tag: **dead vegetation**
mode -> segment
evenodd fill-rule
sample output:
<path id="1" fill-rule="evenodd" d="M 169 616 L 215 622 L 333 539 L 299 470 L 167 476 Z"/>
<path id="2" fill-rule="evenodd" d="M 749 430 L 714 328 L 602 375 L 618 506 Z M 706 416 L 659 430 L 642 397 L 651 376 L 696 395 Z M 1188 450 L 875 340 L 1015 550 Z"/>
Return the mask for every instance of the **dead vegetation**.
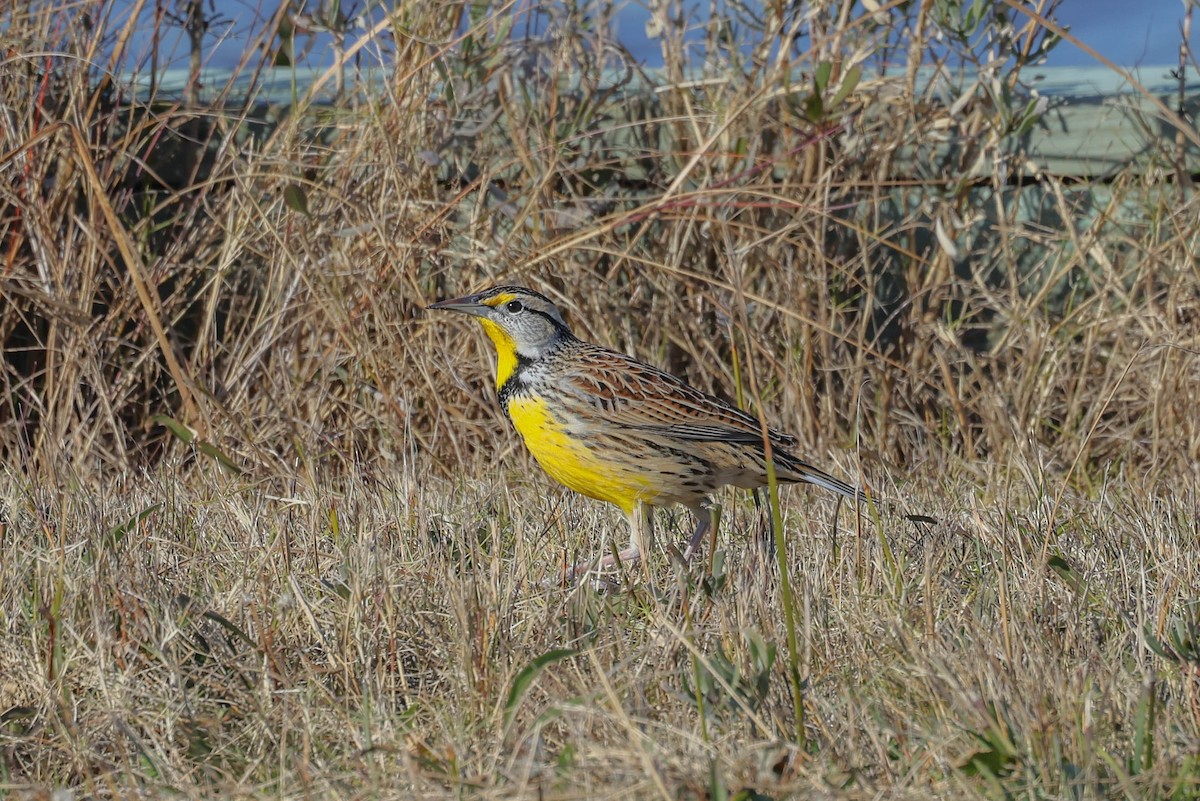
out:
<path id="1" fill-rule="evenodd" d="M 63 34 L 52 5 L 5 11 L 0 160 L 1 352 L 0 620 L 13 646 L 0 653 L 0 788 L 37 795 L 64 788 L 85 796 L 182 795 L 748 798 L 918 796 L 1195 798 L 1200 792 L 1200 569 L 1196 558 L 1200 452 L 1198 206 L 1178 148 L 1198 138 L 1190 126 L 1101 185 L 1023 173 L 1021 138 L 1039 120 L 1022 75 L 1050 44 L 1045 26 L 1008 4 L 987 12 L 990 54 L 954 3 L 878 12 L 818 2 L 781 14 L 729 4 L 729 26 L 767 31 L 755 49 L 730 48 L 719 25 L 693 45 L 666 5 L 658 14 L 665 68 L 646 75 L 605 32 L 606 8 L 554 10 L 544 41 L 513 46 L 507 10 L 463 5 L 385 20 L 358 40 L 339 39 L 347 70 L 325 77 L 332 97 L 280 107 L 262 96 L 208 103 L 196 91 L 132 99 L 111 19 Z M 725 496 L 725 534 L 709 575 L 679 573 L 660 557 L 660 586 L 615 594 L 539 589 L 558 564 L 598 550 L 619 525 L 611 511 L 563 493 L 537 474 L 493 408 L 486 345 L 474 330 L 422 316 L 429 301 L 500 281 L 530 284 L 561 302 L 580 335 L 626 350 L 744 403 L 759 403 L 819 461 L 943 522 L 925 527 L 834 512 L 832 501 L 794 489 L 784 494 L 793 588 L 785 595 L 749 544 L 760 521 L 748 503 Z M 370 92 L 355 90 L 352 53 L 389 50 Z M 975 65 L 953 92 L 915 65 Z"/>

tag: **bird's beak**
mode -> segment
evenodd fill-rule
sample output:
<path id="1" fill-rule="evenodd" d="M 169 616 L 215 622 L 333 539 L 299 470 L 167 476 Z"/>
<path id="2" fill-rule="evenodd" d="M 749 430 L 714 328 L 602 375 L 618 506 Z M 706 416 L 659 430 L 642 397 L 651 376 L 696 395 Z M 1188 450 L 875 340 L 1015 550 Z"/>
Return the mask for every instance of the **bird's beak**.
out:
<path id="1" fill-rule="evenodd" d="M 429 305 L 427 310 L 449 310 L 482 317 L 490 310 L 489 306 L 479 303 L 479 295 L 471 295 L 463 297 L 445 300 Z"/>

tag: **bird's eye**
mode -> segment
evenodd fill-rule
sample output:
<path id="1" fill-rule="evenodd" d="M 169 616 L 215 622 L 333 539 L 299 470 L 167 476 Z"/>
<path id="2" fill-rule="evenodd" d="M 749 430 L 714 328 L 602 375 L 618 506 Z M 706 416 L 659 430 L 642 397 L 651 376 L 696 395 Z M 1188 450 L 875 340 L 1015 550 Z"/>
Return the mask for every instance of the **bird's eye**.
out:
<path id="1" fill-rule="evenodd" d="M 513 300 L 506 304 L 506 310 L 511 313 L 518 313 L 522 311 L 524 307 L 520 300 Z"/>

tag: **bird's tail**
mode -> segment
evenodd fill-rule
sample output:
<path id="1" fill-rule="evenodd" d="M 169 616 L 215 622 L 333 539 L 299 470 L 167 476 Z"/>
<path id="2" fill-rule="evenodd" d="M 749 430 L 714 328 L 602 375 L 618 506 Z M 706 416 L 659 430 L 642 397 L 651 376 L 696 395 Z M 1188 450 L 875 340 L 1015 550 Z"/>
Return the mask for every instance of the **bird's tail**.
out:
<path id="1" fill-rule="evenodd" d="M 776 452 L 775 457 L 776 463 L 783 468 L 780 480 L 809 483 L 839 494 L 851 500 L 863 503 L 867 502 L 869 496 L 862 490 L 858 489 L 807 463 L 789 454 Z"/>
<path id="2" fill-rule="evenodd" d="M 873 494 L 869 497 L 866 491 L 856 488 L 789 454 L 776 452 L 776 464 L 783 469 L 780 480 L 785 481 L 810 483 L 839 494 L 858 503 L 866 503 L 870 500 L 875 504 L 880 504 L 882 499 L 882 508 L 888 508 L 913 523 L 933 525 L 939 523 L 939 519 L 923 514 L 909 513 L 897 508 L 894 503 Z"/>

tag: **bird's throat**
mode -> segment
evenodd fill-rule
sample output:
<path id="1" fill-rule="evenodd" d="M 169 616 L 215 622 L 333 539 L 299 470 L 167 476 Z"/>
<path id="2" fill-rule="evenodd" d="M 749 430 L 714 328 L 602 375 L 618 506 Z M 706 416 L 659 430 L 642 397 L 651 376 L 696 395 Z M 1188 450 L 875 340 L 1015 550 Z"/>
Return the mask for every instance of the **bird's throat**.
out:
<path id="1" fill-rule="evenodd" d="M 480 323 L 496 348 L 497 358 L 496 388 L 498 392 L 514 377 L 519 368 L 521 361 L 518 356 L 516 344 L 512 337 L 499 326 L 487 318 L 481 318 Z"/>

